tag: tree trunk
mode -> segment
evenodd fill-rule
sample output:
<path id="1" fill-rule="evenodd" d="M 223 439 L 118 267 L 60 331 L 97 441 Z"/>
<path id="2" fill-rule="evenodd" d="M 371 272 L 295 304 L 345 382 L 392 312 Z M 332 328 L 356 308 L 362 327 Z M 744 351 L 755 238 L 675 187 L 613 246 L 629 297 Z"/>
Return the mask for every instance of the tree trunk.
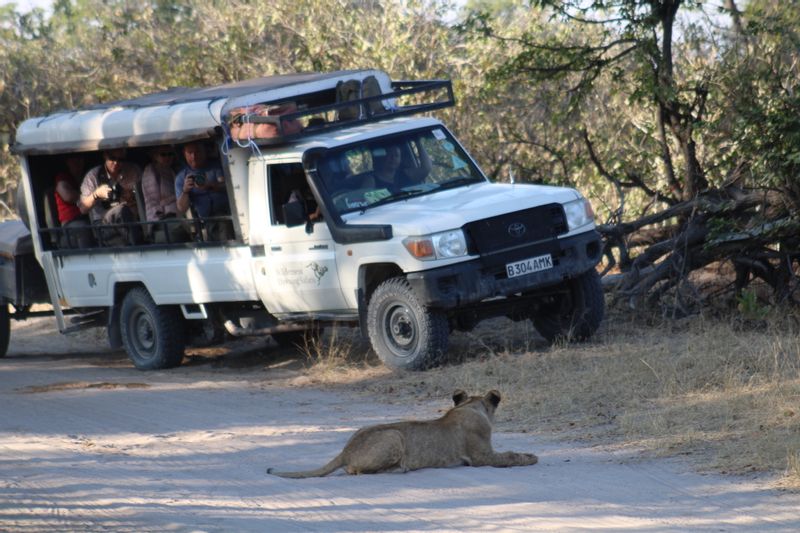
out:
<path id="1" fill-rule="evenodd" d="M 691 129 L 682 145 L 685 161 L 685 182 L 683 192 L 683 200 L 688 200 L 694 197 L 708 187 L 708 183 L 704 176 L 704 174 L 696 153 L 696 144 L 692 137 Z"/>

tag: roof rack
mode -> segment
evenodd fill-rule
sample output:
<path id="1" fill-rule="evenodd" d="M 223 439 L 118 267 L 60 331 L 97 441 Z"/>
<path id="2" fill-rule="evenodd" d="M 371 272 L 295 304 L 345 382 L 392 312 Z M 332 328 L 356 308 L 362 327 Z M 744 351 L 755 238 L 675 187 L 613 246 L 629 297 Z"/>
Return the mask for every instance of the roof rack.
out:
<path id="1" fill-rule="evenodd" d="M 279 115 L 267 116 L 252 113 L 241 115 L 233 119 L 233 123 L 272 124 L 277 132 L 269 137 L 254 137 L 246 139 L 260 145 L 273 145 L 286 143 L 307 136 L 397 117 L 427 112 L 456 105 L 451 80 L 404 80 L 391 82 L 392 91 L 372 96 L 302 109 Z M 338 118 L 339 113 L 346 108 L 350 110 L 358 106 L 358 118 L 346 119 Z M 413 94 L 428 97 L 428 101 L 414 102 Z M 307 119 L 308 125 L 297 131 L 300 119 Z M 381 102 L 379 111 L 372 111 L 374 106 L 373 102 Z M 283 102 L 267 102 L 266 104 L 280 104 Z M 230 131 L 226 129 L 226 134 L 230 139 Z M 318 124 L 314 122 L 315 117 L 320 119 Z M 226 117 L 226 124 L 230 122 L 230 117 Z"/>

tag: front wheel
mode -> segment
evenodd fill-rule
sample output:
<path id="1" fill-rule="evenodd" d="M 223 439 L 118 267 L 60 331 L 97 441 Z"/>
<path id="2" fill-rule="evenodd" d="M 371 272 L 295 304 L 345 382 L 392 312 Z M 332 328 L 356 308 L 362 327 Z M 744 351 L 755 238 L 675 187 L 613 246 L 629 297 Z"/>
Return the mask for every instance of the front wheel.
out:
<path id="1" fill-rule="evenodd" d="M 0 305 L 0 358 L 5 357 L 7 352 L 10 339 L 10 316 L 8 304 L 3 301 Z"/>
<path id="2" fill-rule="evenodd" d="M 443 358 L 448 346 L 449 327 L 447 319 L 443 312 L 425 307 L 420 302 L 405 278 L 399 277 L 387 280 L 377 287 L 370 299 L 367 312 L 367 328 L 372 346 L 383 363 L 392 368 L 410 370 L 422 370 L 435 365 Z"/>
<path id="3" fill-rule="evenodd" d="M 131 361 L 138 370 L 150 370 L 170 368 L 180 365 L 183 357 L 185 342 L 183 320 L 177 308 L 166 306 L 159 306 L 155 304 L 147 291 L 142 287 L 131 289 L 124 297 L 120 315 L 120 322 L 123 344 Z"/>
<path id="4" fill-rule="evenodd" d="M 584 341 L 591 337 L 599 327 L 604 315 L 604 298 L 599 274 L 593 269 L 565 283 L 564 292 L 550 297 L 537 310 L 531 318 L 536 329 L 549 343 L 560 341 Z"/>

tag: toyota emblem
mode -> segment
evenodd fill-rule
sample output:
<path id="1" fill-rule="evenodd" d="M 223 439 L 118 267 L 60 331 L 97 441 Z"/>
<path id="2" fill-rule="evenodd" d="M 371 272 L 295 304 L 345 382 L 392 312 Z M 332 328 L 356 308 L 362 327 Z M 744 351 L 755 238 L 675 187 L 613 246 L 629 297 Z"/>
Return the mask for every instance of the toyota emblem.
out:
<path id="1" fill-rule="evenodd" d="M 518 238 L 524 235 L 527 230 L 526 226 L 523 223 L 515 222 L 509 225 L 507 229 L 509 235 L 513 237 Z"/>

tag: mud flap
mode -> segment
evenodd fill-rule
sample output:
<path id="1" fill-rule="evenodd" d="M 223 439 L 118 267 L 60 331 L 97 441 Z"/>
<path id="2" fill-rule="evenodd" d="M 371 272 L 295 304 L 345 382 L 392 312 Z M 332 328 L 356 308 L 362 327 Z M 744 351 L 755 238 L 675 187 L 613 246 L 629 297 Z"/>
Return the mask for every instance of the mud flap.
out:
<path id="1" fill-rule="evenodd" d="M 112 349 L 117 349 L 122 348 L 123 344 L 120 325 L 120 307 L 116 305 L 109 308 L 107 329 L 109 344 Z"/>
<path id="2" fill-rule="evenodd" d="M 362 340 L 369 341 L 369 336 L 367 326 L 367 305 L 364 288 L 359 288 L 356 292 L 357 303 L 358 307 L 359 327 Z"/>

